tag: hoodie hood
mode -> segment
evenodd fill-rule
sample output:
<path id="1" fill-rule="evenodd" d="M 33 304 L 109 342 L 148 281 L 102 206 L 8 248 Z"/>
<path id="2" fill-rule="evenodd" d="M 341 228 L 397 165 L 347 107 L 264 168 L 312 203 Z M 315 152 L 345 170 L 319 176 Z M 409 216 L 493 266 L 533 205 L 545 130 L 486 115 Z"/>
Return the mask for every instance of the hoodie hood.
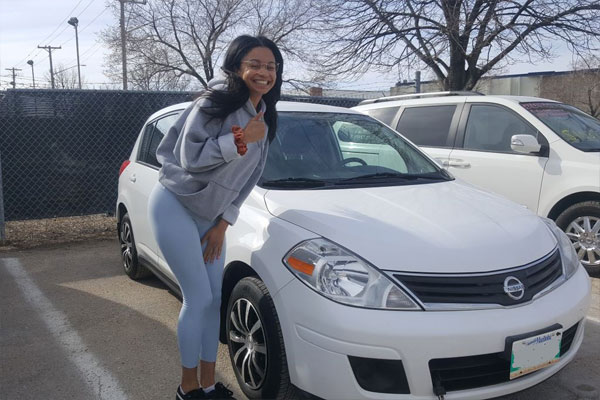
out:
<path id="1" fill-rule="evenodd" d="M 221 90 L 226 90 L 227 88 L 227 83 L 225 79 L 223 78 L 212 78 L 208 83 L 208 87 L 212 89 Z"/>

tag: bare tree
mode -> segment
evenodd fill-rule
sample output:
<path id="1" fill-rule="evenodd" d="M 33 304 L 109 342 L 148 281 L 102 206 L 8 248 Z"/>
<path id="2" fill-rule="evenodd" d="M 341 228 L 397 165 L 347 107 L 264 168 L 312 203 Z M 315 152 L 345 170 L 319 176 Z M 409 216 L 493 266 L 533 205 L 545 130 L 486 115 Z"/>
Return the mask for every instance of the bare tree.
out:
<path id="1" fill-rule="evenodd" d="M 140 63 L 129 71 L 129 79 L 136 89 L 152 91 L 184 91 L 192 88 L 190 75 L 178 74 L 172 71 L 149 64 L 143 63 L 145 64 Z"/>
<path id="2" fill-rule="evenodd" d="M 79 87 L 78 75 L 76 67 L 66 67 L 62 64 L 58 64 L 54 69 L 54 73 L 55 89 L 75 89 Z M 50 83 L 51 81 L 50 73 L 46 72 L 44 75 L 44 79 Z M 85 83 L 85 78 L 82 74 L 81 80 L 83 86 Z"/>
<path id="3" fill-rule="evenodd" d="M 600 2 L 596 0 L 527 0 L 523 1 L 495 0 L 490 1 L 476 0 L 323 0 L 321 26 L 329 28 L 329 34 L 321 39 L 321 68 L 328 73 L 356 76 L 373 67 L 389 71 L 392 67 L 424 65 L 431 70 L 447 90 L 472 89 L 480 78 L 493 68 L 515 61 L 549 59 L 554 57 L 552 43 L 560 39 L 574 52 L 585 52 L 594 49 L 594 39 L 600 38 Z"/>
<path id="4" fill-rule="evenodd" d="M 280 46 L 287 61 L 304 62 L 310 57 L 302 40 L 311 30 L 315 20 L 315 13 L 318 9 L 312 0 L 149 0 L 147 5 L 128 4 L 127 43 L 129 78 L 136 88 L 151 89 L 178 89 L 196 86 L 205 87 L 217 72 L 217 66 L 229 42 L 239 34 L 259 34 L 269 37 Z M 120 42 L 119 29 L 112 27 L 103 32 L 102 40 L 113 50 L 106 63 L 105 74 L 112 77 L 115 81 L 121 79 L 121 71 L 117 68 L 120 55 Z M 300 81 L 307 78 L 296 73 L 294 77 Z M 115 14 L 118 9 L 112 4 Z"/>
<path id="5" fill-rule="evenodd" d="M 141 64 L 146 71 L 158 71 L 163 75 L 171 72 L 171 79 L 185 75 L 190 75 L 206 88 L 207 82 L 214 77 L 214 62 L 222 50 L 232 26 L 240 19 L 243 0 L 151 0 L 146 4 L 128 4 L 127 42 L 128 66 L 135 68 Z M 112 57 L 120 53 L 120 48 L 117 44 L 119 39 L 119 31 L 114 26 L 103 33 L 103 41 L 114 50 Z"/>

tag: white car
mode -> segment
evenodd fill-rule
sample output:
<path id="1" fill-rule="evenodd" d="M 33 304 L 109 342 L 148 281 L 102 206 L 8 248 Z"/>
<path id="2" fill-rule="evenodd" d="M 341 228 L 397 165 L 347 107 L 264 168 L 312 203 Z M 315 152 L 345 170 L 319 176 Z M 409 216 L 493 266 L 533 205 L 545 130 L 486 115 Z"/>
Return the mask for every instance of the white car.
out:
<path id="1" fill-rule="evenodd" d="M 355 108 L 388 124 L 420 147 L 457 177 L 484 189 L 494 192 L 525 206 L 539 215 L 555 220 L 571 239 L 582 263 L 590 271 L 600 271 L 600 121 L 571 106 L 546 99 L 520 96 L 497 96 L 483 95 L 473 92 L 444 92 L 396 96 L 365 101 Z"/>
<path id="2" fill-rule="evenodd" d="M 240 389 L 251 399 L 292 398 L 301 390 L 326 399 L 481 399 L 522 390 L 549 378 L 573 359 L 584 338 L 584 320 L 590 301 L 590 281 L 566 235 L 550 220 L 541 218 L 521 206 L 458 181 L 399 134 L 370 117 L 348 109 L 311 104 L 279 102 L 279 128 L 261 180 L 242 207 L 237 223 L 228 229 L 222 301 L 222 341 L 227 344 Z M 120 171 L 117 216 L 125 273 L 137 280 L 150 270 L 178 292 L 177 282 L 156 245 L 147 220 L 147 200 L 159 172 L 154 152 L 163 134 L 187 104 L 179 104 L 152 114 Z M 347 141 L 349 133 L 365 137 L 365 146 L 351 146 Z"/>

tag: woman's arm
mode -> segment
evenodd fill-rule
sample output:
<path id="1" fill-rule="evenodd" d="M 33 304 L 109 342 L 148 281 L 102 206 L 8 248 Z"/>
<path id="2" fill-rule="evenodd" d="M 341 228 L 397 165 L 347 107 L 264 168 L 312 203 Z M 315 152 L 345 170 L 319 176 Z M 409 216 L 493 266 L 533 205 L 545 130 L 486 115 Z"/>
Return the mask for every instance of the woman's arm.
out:
<path id="1" fill-rule="evenodd" d="M 198 104 L 194 104 L 193 108 L 190 112 L 186 119 L 176 145 L 174 153 L 175 157 L 179 159 L 180 165 L 189 172 L 200 172 L 210 170 L 239 157 L 232 132 L 219 136 L 218 135 L 221 128 L 221 124 L 219 120 L 215 119 L 210 120 L 210 116 L 203 112 Z"/>
<path id="2" fill-rule="evenodd" d="M 239 215 L 239 209 L 250 193 L 256 185 L 263 171 L 266 161 L 268 149 L 268 141 L 265 139 L 263 150 L 263 156 L 255 168 L 255 169 L 249 178 L 247 182 L 242 188 L 236 198 L 222 214 L 222 219 L 226 221 L 231 225 L 235 223 Z"/>

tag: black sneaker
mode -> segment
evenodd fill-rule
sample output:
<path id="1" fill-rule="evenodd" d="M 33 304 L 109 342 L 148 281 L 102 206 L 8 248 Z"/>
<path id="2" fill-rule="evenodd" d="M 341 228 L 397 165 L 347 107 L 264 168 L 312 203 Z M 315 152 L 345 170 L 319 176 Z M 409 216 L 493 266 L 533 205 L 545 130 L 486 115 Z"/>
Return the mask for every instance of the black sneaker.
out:
<path id="1" fill-rule="evenodd" d="M 233 392 L 220 382 L 216 382 L 214 389 L 209 392 L 205 392 L 204 394 L 204 398 L 209 399 L 231 399 L 236 400 L 233 396 Z"/>
<path id="2" fill-rule="evenodd" d="M 201 388 L 192 390 L 184 394 L 181 388 L 181 386 L 179 386 L 176 393 L 176 400 L 183 400 L 202 399 L 206 398 L 204 391 Z"/>

